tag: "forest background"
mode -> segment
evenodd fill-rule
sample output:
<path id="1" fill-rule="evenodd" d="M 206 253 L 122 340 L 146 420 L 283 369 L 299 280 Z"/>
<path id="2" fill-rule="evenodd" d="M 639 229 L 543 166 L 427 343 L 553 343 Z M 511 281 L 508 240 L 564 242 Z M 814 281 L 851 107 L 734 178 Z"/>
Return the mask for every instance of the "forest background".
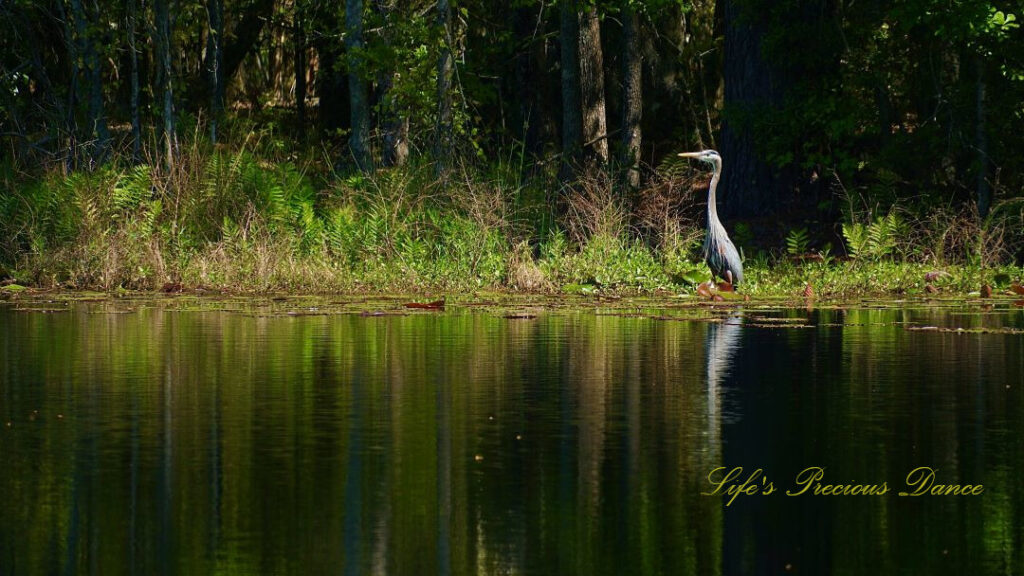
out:
<path id="1" fill-rule="evenodd" d="M 679 162 L 674 153 L 715 147 L 725 159 L 718 209 L 747 262 L 749 294 L 798 294 L 810 284 L 821 294 L 962 292 L 1018 280 L 1024 249 L 1024 38 L 1019 27 L 1021 1 L 927 0 L 347 0 L 343 3 L 288 0 L 6 0 L 0 5 L 0 279 L 7 287 L 273 291 L 464 291 L 506 289 L 533 291 L 687 293 L 709 276 L 700 256 L 708 178 L 707 168 Z"/>

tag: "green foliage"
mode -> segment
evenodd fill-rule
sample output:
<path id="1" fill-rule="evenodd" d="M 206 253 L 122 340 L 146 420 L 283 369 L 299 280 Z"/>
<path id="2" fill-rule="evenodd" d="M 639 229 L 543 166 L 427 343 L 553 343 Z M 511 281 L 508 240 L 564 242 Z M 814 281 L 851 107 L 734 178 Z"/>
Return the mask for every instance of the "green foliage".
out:
<path id="1" fill-rule="evenodd" d="M 879 259 L 902 253 L 902 246 L 911 233 L 908 223 L 894 211 L 883 217 L 878 217 L 867 225 L 860 223 L 843 223 L 842 228 L 843 234 L 847 244 L 847 252 L 850 257 L 856 259 Z"/>
<path id="2" fill-rule="evenodd" d="M 788 233 L 786 239 L 786 251 L 789 255 L 796 256 L 806 254 L 808 250 L 810 241 L 808 230 L 805 228 L 793 229 Z"/>

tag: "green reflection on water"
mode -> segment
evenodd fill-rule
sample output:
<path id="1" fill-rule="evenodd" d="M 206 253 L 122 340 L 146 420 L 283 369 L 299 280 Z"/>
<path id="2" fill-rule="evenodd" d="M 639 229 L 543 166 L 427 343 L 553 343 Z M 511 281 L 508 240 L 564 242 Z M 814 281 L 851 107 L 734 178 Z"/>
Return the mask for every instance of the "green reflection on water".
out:
<path id="1" fill-rule="evenodd" d="M 547 314 L 523 322 L 480 313 L 419 314 L 402 317 L 319 316 L 258 317 L 226 312 L 174 312 L 151 306 L 129 314 L 110 314 L 95 306 L 77 306 L 62 314 L 26 313 L 0 307 L 0 416 L 1 491 L 8 505 L 0 519 L 0 574 L 318 573 L 465 574 L 775 574 L 789 567 L 803 573 L 1022 573 L 1023 340 L 1020 335 L 910 332 L 907 323 L 949 326 L 1020 327 L 1019 313 L 963 318 L 931 310 L 740 311 L 724 322 L 673 321 L 579 313 Z M 986 495 L 975 499 L 825 498 L 748 497 L 724 509 L 721 499 L 701 496 L 709 470 L 721 465 L 760 468 L 783 490 L 802 467 L 825 466 L 833 483 L 887 481 L 895 489 L 911 466 L 936 466 L 948 482 L 985 483 Z"/>

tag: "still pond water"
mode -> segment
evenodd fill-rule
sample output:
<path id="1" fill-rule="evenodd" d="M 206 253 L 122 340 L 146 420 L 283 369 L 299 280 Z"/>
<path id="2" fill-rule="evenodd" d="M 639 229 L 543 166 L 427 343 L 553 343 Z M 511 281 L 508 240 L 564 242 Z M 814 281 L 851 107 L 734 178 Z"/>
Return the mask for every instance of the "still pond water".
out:
<path id="1" fill-rule="evenodd" d="M 264 305 L 200 311 L 153 302 L 128 306 L 99 303 L 56 306 L 57 314 L 0 306 L 0 574 L 886 574 L 1024 574 L 1024 313 L 1010 306 L 991 309 L 729 310 L 544 309 L 510 320 L 503 311 L 462 309 L 379 316 L 361 314 L 289 315 L 269 301 Z M 983 485 L 981 495 L 901 497 L 907 474 L 919 465 L 934 468 L 936 484 Z M 889 488 L 884 495 L 786 495 L 809 466 L 825 468 L 819 483 Z M 747 488 L 756 495 L 708 496 L 725 468 L 743 467 L 736 484 L 763 470 Z M 915 330 L 927 326 L 975 331 Z"/>

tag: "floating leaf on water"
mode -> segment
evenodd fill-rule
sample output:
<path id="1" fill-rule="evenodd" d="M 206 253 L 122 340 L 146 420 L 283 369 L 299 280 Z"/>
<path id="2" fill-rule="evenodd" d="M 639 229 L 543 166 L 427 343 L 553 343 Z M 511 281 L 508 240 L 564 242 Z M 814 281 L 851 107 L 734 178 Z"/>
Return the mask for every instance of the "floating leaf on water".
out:
<path id="1" fill-rule="evenodd" d="M 717 285 L 718 290 L 725 292 L 734 292 L 734 288 L 733 288 L 732 284 L 726 281 L 723 281 Z"/>
<path id="2" fill-rule="evenodd" d="M 983 284 L 980 290 L 980 298 L 991 298 L 993 291 L 991 286 L 987 284 Z"/>
<path id="3" fill-rule="evenodd" d="M 1010 291 L 1016 294 L 1020 295 L 1024 295 L 1024 286 L 1021 286 L 1019 283 L 1015 282 L 1010 285 Z"/>
<path id="4" fill-rule="evenodd" d="M 442 300 L 438 300 L 426 303 L 412 302 L 403 304 L 405 308 L 418 309 L 422 309 L 437 310 L 445 308 L 445 299 L 440 299 Z"/>
<path id="5" fill-rule="evenodd" d="M 805 286 L 803 290 L 803 296 L 806 298 L 814 298 L 814 290 L 812 286 L 809 282 L 805 282 Z"/>
<path id="6" fill-rule="evenodd" d="M 698 285 L 696 291 L 699 296 L 707 298 L 712 298 L 712 292 L 710 286 L 710 281 L 707 281 Z"/>

